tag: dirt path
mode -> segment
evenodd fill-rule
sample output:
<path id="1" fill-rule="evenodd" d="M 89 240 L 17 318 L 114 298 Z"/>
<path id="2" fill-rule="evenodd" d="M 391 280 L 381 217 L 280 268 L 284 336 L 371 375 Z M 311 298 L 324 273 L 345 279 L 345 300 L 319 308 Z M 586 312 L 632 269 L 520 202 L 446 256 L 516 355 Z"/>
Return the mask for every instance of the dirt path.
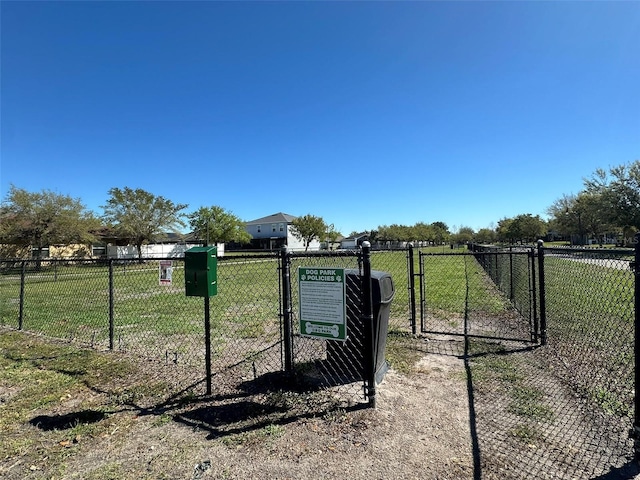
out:
<path id="1" fill-rule="evenodd" d="M 90 401 L 95 411 L 109 410 L 99 422 L 99 435 L 80 437 L 60 447 L 60 432 L 38 432 L 35 426 L 24 425 L 24 432 L 57 450 L 68 448 L 70 455 L 63 464 L 55 464 L 35 452 L 24 451 L 24 457 L 0 460 L 0 476 L 7 479 L 54 478 L 93 480 L 120 479 L 311 479 L 340 478 L 357 480 L 388 479 L 553 479 L 630 480 L 640 474 L 637 464 L 630 462 L 631 444 L 626 437 L 626 422 L 595 412 L 563 384 L 543 350 L 517 344 L 504 345 L 479 341 L 467 343 L 460 337 L 417 338 L 412 345 L 421 358 L 406 375 L 390 370 L 378 388 L 377 409 L 342 409 L 290 416 L 288 409 L 269 408 L 264 396 L 218 399 L 195 398 L 160 409 L 145 410 L 131 405 L 112 406 L 107 394 L 90 391 L 90 397 L 65 400 L 53 411 L 33 411 L 33 415 L 73 413 Z"/>

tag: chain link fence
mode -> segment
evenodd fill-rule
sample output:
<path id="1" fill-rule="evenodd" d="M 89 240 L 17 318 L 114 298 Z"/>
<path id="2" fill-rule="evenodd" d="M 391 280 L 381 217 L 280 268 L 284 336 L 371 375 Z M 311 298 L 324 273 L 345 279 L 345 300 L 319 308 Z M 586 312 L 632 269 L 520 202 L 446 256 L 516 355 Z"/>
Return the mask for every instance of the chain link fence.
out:
<path id="1" fill-rule="evenodd" d="M 29 331 L 99 349 L 115 351 L 135 358 L 140 369 L 157 379 L 159 386 L 167 395 L 187 391 L 201 394 L 210 388 L 213 395 L 235 395 L 261 388 L 260 379 L 271 374 L 292 369 L 297 378 L 309 388 L 329 389 L 349 404 L 366 401 L 363 358 L 353 352 L 362 351 L 366 332 L 361 319 L 362 313 L 360 275 L 362 271 L 362 255 L 360 250 L 306 254 L 290 253 L 286 255 L 293 276 L 300 265 L 351 269 L 359 274 L 348 284 L 347 311 L 350 327 L 348 349 L 337 348 L 335 342 L 305 337 L 300 332 L 298 284 L 294 276 L 283 280 L 281 253 L 230 255 L 218 259 L 218 294 L 208 299 L 185 296 L 184 258 L 101 260 L 5 260 L 0 265 L 0 325 Z M 394 279 L 401 278 L 390 324 L 397 328 L 408 325 L 406 251 L 374 254 L 375 268 L 391 270 Z M 284 316 L 282 297 L 284 288 L 290 289 L 290 324 L 292 353 L 286 351 Z M 209 337 L 205 333 L 205 305 L 209 303 Z M 161 276 L 170 262 L 170 280 Z M 206 362 L 207 344 L 211 355 L 209 369 Z M 291 356 L 293 364 L 287 365 L 287 355 Z M 312 365 L 322 367 L 313 373 Z M 210 373 L 210 386 L 205 380 Z"/>
<path id="2" fill-rule="evenodd" d="M 414 248 L 370 252 L 370 268 L 391 273 L 396 291 L 389 312 L 389 343 L 410 341 L 419 352 L 452 355 L 465 359 L 471 409 L 470 418 L 476 432 L 474 451 L 484 453 L 476 468 L 490 475 L 521 469 L 525 477 L 581 478 L 587 471 L 603 473 L 608 465 L 621 470 L 631 451 L 627 431 L 633 423 L 635 394 L 634 365 L 634 272 L 629 268 L 634 250 L 546 248 L 504 249 L 474 247 L 467 251 L 448 253 Z M 205 393 L 207 341 L 209 345 L 212 393 L 231 407 L 239 402 L 253 409 L 275 390 L 286 392 L 294 375 L 307 413 L 331 406 L 363 403 L 371 393 L 364 361 L 359 354 L 370 340 L 362 323 L 362 257 L 360 251 L 347 252 L 231 255 L 218 259 L 218 295 L 209 299 L 210 335 L 205 335 L 205 299 L 185 296 L 183 259 L 87 261 L 76 260 L 0 261 L 0 326 L 30 331 L 80 344 L 132 356 L 139 368 L 158 380 L 155 388 L 173 396 L 185 391 Z M 300 295 L 296 274 L 299 267 L 346 268 L 358 273 L 348 286 L 347 308 L 351 347 L 302 335 L 299 314 Z M 162 282 L 160 261 L 172 261 L 171 283 Z M 291 407 L 286 394 L 279 394 L 277 408 Z M 210 420 L 204 410 L 193 422 Z M 574 445 L 568 454 L 561 445 Z"/>
<path id="3" fill-rule="evenodd" d="M 505 340 L 536 342 L 538 325 L 531 281 L 531 261 L 528 252 L 507 252 L 476 253 L 462 252 L 454 254 L 425 252 L 419 251 L 420 303 L 420 316 L 421 332 L 431 334 L 464 335 Z"/>
<path id="4" fill-rule="evenodd" d="M 479 263 L 503 295 L 511 297 L 512 285 L 526 285 L 525 276 L 532 287 L 528 301 L 514 302 L 520 312 L 528 302 L 533 316 L 533 324 L 540 347 L 527 350 L 503 343 L 472 342 L 467 349 L 469 371 L 473 372 L 478 443 L 484 455 L 484 472 L 490 475 L 492 471 L 509 477 L 552 478 L 630 478 L 637 473 L 633 466 L 634 447 L 628 431 L 634 423 L 635 382 L 634 377 L 634 276 L 630 266 L 635 251 L 626 249 L 549 248 L 540 246 L 523 250 L 520 263 L 528 262 L 528 272 L 520 282 L 507 273 L 513 268 L 514 249 L 473 246 Z M 527 299 L 524 288 L 513 297 Z"/>

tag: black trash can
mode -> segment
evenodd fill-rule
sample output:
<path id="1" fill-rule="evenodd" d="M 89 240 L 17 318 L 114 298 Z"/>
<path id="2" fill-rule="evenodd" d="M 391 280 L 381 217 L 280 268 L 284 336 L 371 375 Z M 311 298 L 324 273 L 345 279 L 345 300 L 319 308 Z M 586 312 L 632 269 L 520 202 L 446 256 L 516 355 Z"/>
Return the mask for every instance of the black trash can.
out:
<path id="1" fill-rule="evenodd" d="M 345 269 L 347 320 L 347 341 L 327 341 L 327 365 L 343 382 L 361 380 L 365 378 L 367 361 L 365 357 L 368 350 L 365 343 L 367 326 L 363 322 L 361 309 L 362 303 L 362 289 L 360 273 L 358 269 Z M 394 284 L 391 276 L 388 272 L 372 270 L 371 274 L 372 280 L 371 291 L 374 328 L 374 361 L 376 382 L 380 384 L 388 368 L 388 364 L 385 358 L 385 353 L 391 302 L 395 294 Z"/>

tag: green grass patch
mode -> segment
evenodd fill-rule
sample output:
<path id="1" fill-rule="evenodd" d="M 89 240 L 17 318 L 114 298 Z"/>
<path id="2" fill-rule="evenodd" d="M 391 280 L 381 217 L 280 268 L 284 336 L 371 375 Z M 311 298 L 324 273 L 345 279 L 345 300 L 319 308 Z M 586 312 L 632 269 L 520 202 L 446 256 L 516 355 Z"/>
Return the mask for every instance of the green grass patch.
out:
<path id="1" fill-rule="evenodd" d="M 416 348 L 416 340 L 408 334 L 398 333 L 391 332 L 387 339 L 385 354 L 385 358 L 393 369 L 402 374 L 406 375 L 414 372 L 416 363 L 425 355 Z"/>
<path id="2" fill-rule="evenodd" d="M 471 362 L 471 369 L 474 387 L 484 392 L 491 392 L 491 395 L 498 395 L 503 398 L 506 411 L 527 420 L 541 422 L 552 422 L 555 417 L 553 410 L 545 403 L 545 394 L 537 388 L 527 384 L 527 377 L 522 371 L 517 361 L 511 356 L 505 353 L 504 347 L 496 343 L 473 341 L 472 346 L 472 352 L 481 353 Z"/>
<path id="3" fill-rule="evenodd" d="M 264 446 L 269 447 L 270 443 L 286 434 L 283 426 L 275 424 L 269 424 L 257 430 L 238 433 L 226 436 L 221 439 L 221 442 L 225 445 L 232 448 L 247 447 Z"/>
<path id="4" fill-rule="evenodd" d="M 539 430 L 533 426 L 527 423 L 523 423 L 518 425 L 511 430 L 511 435 L 523 441 L 528 442 L 537 441 L 541 439 L 541 434 Z"/>
<path id="5" fill-rule="evenodd" d="M 19 332 L 11 331 L 0 334 L 0 391 L 3 395 L 0 411 L 0 429 L 3 433 L 3 440 L 0 444 L 0 459 L 32 457 L 34 462 L 39 458 L 47 458 L 48 463 L 55 465 L 74 455 L 86 441 L 99 435 L 108 428 L 105 419 L 109 415 L 105 405 L 95 403 L 92 387 L 99 389 L 132 373 L 134 369 L 127 362 L 87 350 L 80 350 L 71 346 L 48 343 L 41 338 Z"/>

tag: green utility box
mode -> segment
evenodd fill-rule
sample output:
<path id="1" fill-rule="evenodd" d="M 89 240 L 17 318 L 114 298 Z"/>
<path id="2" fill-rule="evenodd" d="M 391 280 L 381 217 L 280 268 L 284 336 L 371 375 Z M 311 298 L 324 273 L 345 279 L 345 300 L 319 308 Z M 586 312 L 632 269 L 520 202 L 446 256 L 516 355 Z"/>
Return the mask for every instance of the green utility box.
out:
<path id="1" fill-rule="evenodd" d="M 191 248 L 185 252 L 185 290 L 186 296 L 210 297 L 217 295 L 217 247 L 213 246 L 208 246 L 204 247 L 195 247 Z"/>

